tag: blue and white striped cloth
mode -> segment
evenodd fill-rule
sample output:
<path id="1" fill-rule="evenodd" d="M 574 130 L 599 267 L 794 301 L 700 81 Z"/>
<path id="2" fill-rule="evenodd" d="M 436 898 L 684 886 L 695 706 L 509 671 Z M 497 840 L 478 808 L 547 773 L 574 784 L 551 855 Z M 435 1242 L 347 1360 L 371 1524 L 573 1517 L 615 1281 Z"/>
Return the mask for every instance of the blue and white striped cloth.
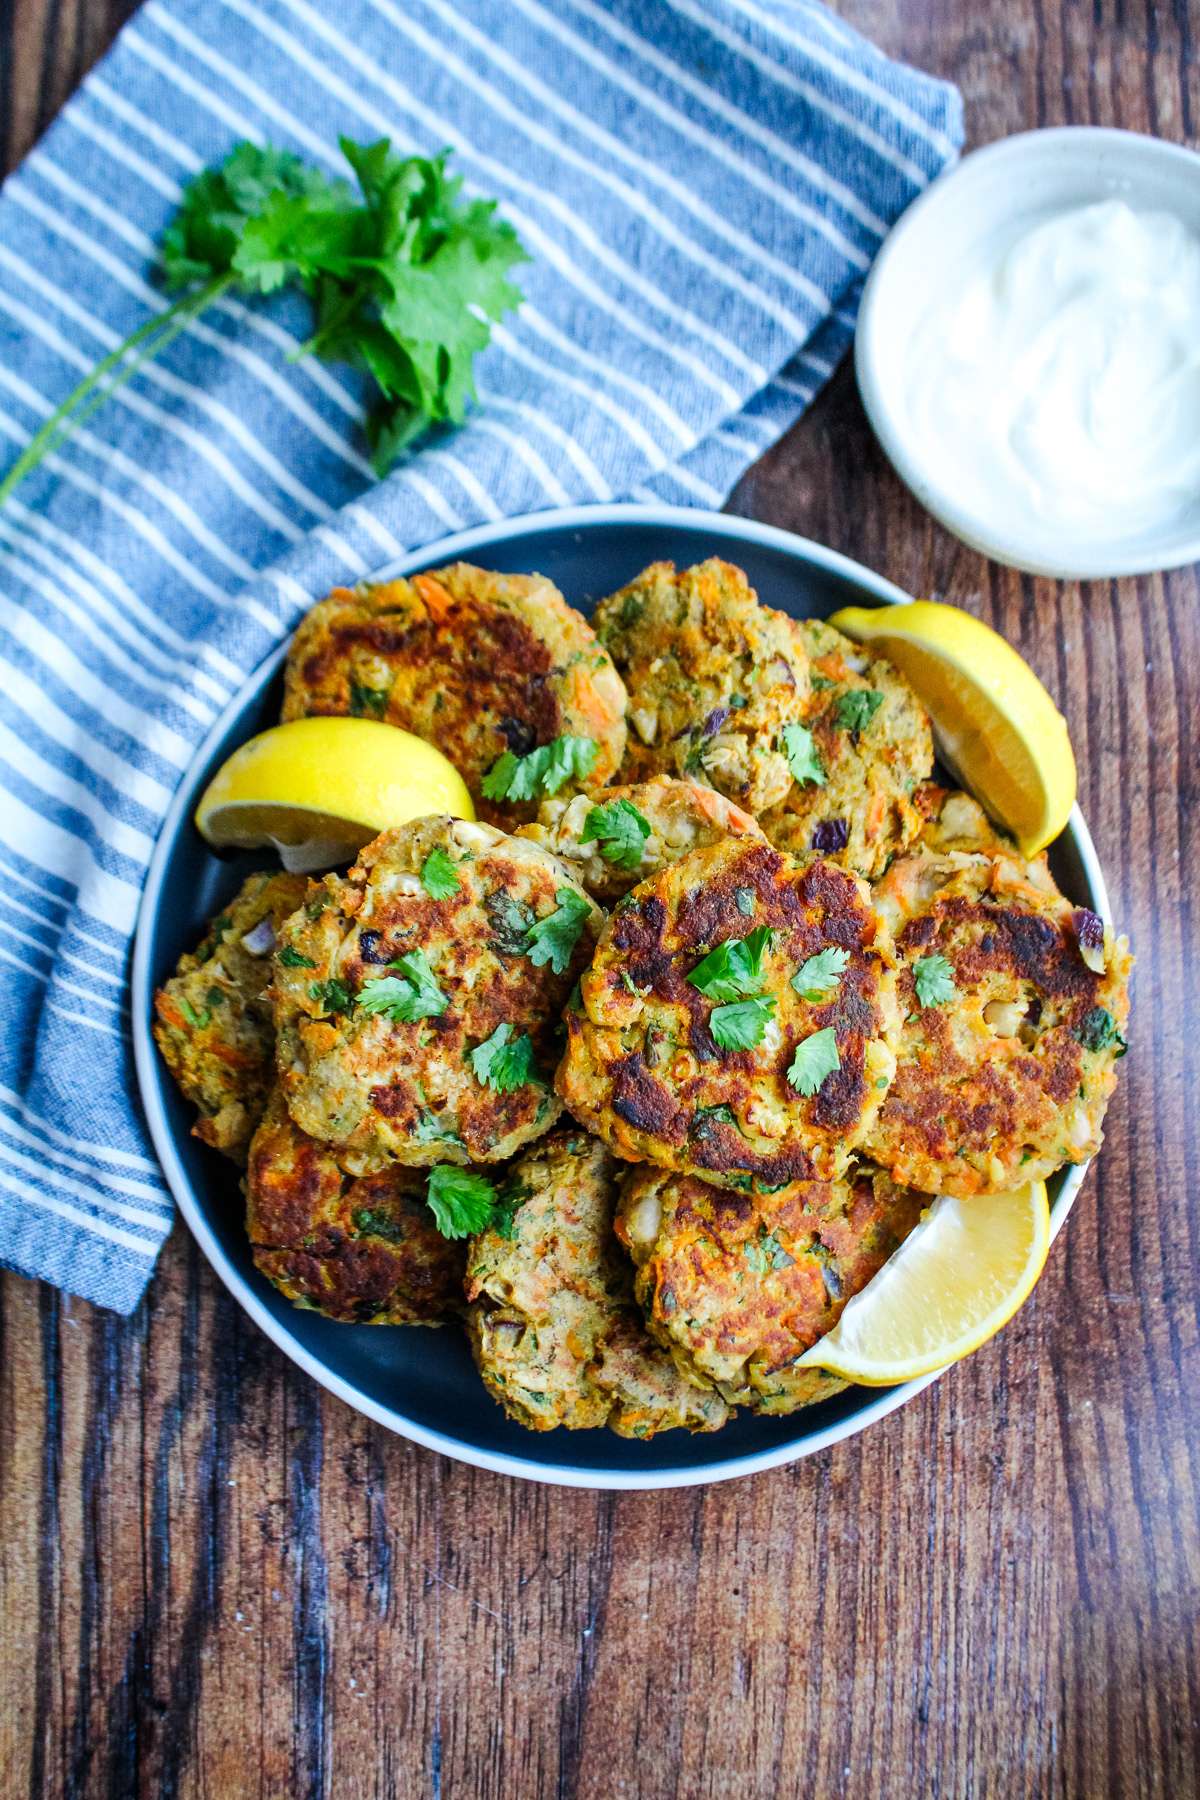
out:
<path id="1" fill-rule="evenodd" d="M 792 424 L 848 346 L 862 279 L 888 227 L 960 146 L 961 106 L 955 90 L 892 62 L 810 0 L 192 0 L 149 0 L 0 196 L 0 469 L 96 359 L 166 303 L 152 278 L 155 244 L 188 179 L 239 139 L 270 140 L 335 169 L 339 131 L 427 153 L 451 144 L 471 190 L 498 196 L 534 259 L 519 275 L 528 297 L 478 364 L 482 408 L 459 433 L 431 444 L 383 484 L 373 485 L 361 438 L 362 386 L 349 372 L 287 358 L 306 334 L 306 305 L 286 295 L 264 307 L 226 298 L 117 395 L 0 509 L 0 1259 L 123 1312 L 137 1305 L 172 1216 L 135 1096 L 127 984 L 131 938 L 145 871 L 164 811 L 201 735 L 245 677 L 328 587 L 466 525 L 561 504 L 637 497 L 718 507 L 742 470 Z"/>

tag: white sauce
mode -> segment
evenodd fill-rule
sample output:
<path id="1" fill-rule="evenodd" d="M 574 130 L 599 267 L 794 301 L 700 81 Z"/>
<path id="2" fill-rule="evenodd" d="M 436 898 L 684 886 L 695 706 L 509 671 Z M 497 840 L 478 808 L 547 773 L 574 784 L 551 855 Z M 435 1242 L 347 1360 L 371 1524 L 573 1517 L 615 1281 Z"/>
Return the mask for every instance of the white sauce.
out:
<path id="1" fill-rule="evenodd" d="M 958 500 L 992 525 L 1028 528 L 1032 516 L 1045 525 L 1087 530 L 1099 542 L 1168 526 L 1195 505 L 1200 493 L 1200 241 L 1176 217 L 1112 200 L 1013 227 L 985 242 L 976 262 L 948 286 L 915 335 L 906 378 L 910 422 Z"/>

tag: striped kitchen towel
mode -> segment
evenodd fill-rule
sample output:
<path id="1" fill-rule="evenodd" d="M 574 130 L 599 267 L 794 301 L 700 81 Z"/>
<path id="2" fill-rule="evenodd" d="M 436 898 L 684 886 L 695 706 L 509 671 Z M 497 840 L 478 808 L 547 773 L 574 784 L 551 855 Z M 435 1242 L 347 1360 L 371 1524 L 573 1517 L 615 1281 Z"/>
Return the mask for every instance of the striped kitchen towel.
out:
<path id="1" fill-rule="evenodd" d="M 534 259 L 519 272 L 527 303 L 499 329 L 478 367 L 481 406 L 459 433 L 430 443 L 383 483 L 373 484 L 361 437 L 363 390 L 351 372 L 287 359 L 307 332 L 307 306 L 291 295 L 257 306 L 226 298 L 97 412 L 0 510 L 0 1260 L 124 1312 L 136 1306 L 172 1217 L 135 1094 L 127 982 L 135 914 L 156 831 L 200 737 L 241 682 L 325 589 L 466 525 L 567 503 L 638 497 L 718 507 L 741 472 L 796 419 L 848 345 L 861 281 L 889 225 L 958 150 L 962 110 L 955 90 L 890 61 L 813 0 L 185 0 L 149 0 L 0 195 L 0 470 L 96 360 L 167 303 L 153 281 L 154 246 L 188 179 L 238 140 L 271 141 L 337 170 L 339 132 L 428 153 L 450 144 L 470 190 L 497 197 Z"/>

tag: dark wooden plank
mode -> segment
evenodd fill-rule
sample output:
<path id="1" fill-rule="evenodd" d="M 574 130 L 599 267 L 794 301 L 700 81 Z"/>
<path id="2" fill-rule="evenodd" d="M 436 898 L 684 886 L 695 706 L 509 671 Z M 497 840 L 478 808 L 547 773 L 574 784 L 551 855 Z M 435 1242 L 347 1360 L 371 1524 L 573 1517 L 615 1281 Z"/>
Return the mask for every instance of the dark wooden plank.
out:
<path id="1" fill-rule="evenodd" d="M 998 1340 L 866 1437 L 784 1471 L 705 1492 L 600 1497 L 521 1486 L 455 1466 L 390 1437 L 312 1387 L 241 1317 L 181 1230 L 173 1236 L 145 1306 L 126 1322 L 8 1276 L 0 1284 L 0 1590 L 7 1652 L 0 1678 L 0 1791 L 15 1796 L 459 1796 L 708 1797 L 771 1794 L 1080 1796 L 1196 1794 L 1200 1694 L 1197 1272 L 1200 1265 L 1196 931 L 1200 585 L 1196 572 L 1086 587 L 1035 581 L 985 563 L 939 529 L 900 486 L 876 448 L 845 370 L 798 428 L 740 484 L 734 507 L 836 545 L 913 589 L 970 607 L 1020 645 L 1063 703 L 1079 754 L 1084 805 L 1136 952 L 1135 1041 L 1100 1158 L 1033 1300 Z M 1099 121 L 1187 140 L 1200 120 L 1200 34 L 1190 0 L 1082 8 L 1070 0 L 853 0 L 842 9 L 886 49 L 960 81 L 975 141 L 1039 123 Z M 119 23 L 131 0 L 0 0 L 0 143 L 9 166 L 27 148 Z"/>

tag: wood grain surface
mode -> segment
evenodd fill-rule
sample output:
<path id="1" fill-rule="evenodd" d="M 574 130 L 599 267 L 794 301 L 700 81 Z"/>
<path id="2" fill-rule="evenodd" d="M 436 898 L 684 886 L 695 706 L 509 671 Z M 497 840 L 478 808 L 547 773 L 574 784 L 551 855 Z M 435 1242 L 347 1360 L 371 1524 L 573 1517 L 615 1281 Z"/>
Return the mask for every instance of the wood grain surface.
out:
<path id="1" fill-rule="evenodd" d="M 11 1276 L 2 1281 L 0 1377 L 0 1794 L 4 1797 L 486 1797 L 933 1796 L 1194 1796 L 1200 1789 L 1200 1356 L 1196 1347 L 1200 1236 L 1197 734 L 1200 717 L 1200 582 L 1197 571 L 1081 586 L 1033 580 L 982 561 L 933 524 L 885 466 L 844 369 L 810 414 L 739 486 L 732 507 L 835 545 L 908 587 L 973 609 L 1019 645 L 1065 707 L 1079 756 L 1083 804 L 1137 955 L 1133 1044 L 1101 1154 L 1034 1298 L 998 1340 L 861 1439 L 782 1471 L 705 1491 L 600 1497 L 517 1484 L 443 1461 L 377 1429 L 307 1382 L 242 1316 L 179 1228 L 140 1312 L 127 1322 Z M 1196 0 L 844 0 L 843 13 L 888 50 L 961 83 L 972 143 L 1041 123 L 1110 123 L 1195 144 L 1200 96 Z M 128 0 L 0 0 L 0 135 L 9 165 L 24 152 L 128 12 Z"/>

